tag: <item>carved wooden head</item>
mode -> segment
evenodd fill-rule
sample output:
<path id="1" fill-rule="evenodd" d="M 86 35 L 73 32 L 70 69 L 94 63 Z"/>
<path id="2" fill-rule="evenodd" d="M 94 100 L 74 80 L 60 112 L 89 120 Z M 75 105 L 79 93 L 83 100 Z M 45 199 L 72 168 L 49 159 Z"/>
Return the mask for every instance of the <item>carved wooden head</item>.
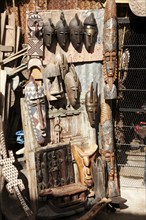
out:
<path id="1" fill-rule="evenodd" d="M 86 93 L 85 100 L 86 112 L 87 110 L 88 117 L 91 127 L 96 127 L 97 118 L 98 106 L 98 102 L 97 89 L 97 87 L 95 91 L 93 87 L 93 81 L 91 84 L 90 90 Z"/>
<path id="2" fill-rule="evenodd" d="M 83 41 L 83 25 L 79 18 L 77 14 L 75 14 L 75 17 L 71 20 L 69 24 L 70 32 L 70 40 L 75 49 L 79 49 L 79 48 L 81 45 Z"/>
<path id="3" fill-rule="evenodd" d="M 70 70 L 65 76 L 64 83 L 65 81 L 65 86 L 67 94 L 70 104 L 74 107 L 77 107 L 75 106 L 79 103 L 80 89 L 80 84 L 79 79 L 75 70 L 75 69 L 74 65 L 71 65 Z"/>
<path id="4" fill-rule="evenodd" d="M 84 21 L 84 41 L 85 47 L 89 52 L 93 49 L 97 39 L 97 33 L 98 31 L 96 21 L 94 17 L 94 15 L 92 12 Z"/>
<path id="5" fill-rule="evenodd" d="M 69 27 L 65 19 L 64 14 L 65 13 L 61 12 L 60 19 L 57 23 L 56 26 L 57 40 L 61 48 L 65 48 L 68 43 L 69 39 Z"/>

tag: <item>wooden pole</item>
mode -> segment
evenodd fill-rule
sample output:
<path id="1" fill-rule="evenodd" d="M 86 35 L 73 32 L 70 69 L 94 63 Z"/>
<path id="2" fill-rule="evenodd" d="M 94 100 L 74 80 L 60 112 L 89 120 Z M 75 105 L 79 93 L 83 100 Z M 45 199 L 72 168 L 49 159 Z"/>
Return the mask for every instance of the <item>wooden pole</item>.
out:
<path id="1" fill-rule="evenodd" d="M 111 202 L 111 199 L 103 198 L 100 200 L 98 199 L 96 200 L 94 205 L 93 206 L 86 214 L 76 220 L 92 220 L 107 204 Z"/>

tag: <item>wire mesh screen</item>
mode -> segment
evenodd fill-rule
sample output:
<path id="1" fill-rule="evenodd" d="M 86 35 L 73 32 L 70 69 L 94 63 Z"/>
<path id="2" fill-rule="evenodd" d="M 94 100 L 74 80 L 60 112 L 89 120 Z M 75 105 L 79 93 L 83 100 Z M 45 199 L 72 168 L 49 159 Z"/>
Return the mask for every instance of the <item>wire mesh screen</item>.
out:
<path id="1" fill-rule="evenodd" d="M 146 185 L 146 25 L 145 27 L 146 19 L 144 18 L 135 17 L 134 16 L 127 19 L 128 20 L 120 18 L 118 26 L 119 28 L 119 50 L 124 52 L 127 48 L 130 54 L 130 58 L 127 72 L 123 81 L 123 85 L 119 90 L 120 94 L 119 101 L 119 114 L 122 115 L 122 128 L 120 131 L 124 137 L 124 141 L 122 142 L 118 141 L 116 144 L 117 148 L 117 161 L 120 177 L 121 185 L 136 187 L 141 187 Z M 122 71 L 119 66 L 119 80 L 121 78 Z"/>

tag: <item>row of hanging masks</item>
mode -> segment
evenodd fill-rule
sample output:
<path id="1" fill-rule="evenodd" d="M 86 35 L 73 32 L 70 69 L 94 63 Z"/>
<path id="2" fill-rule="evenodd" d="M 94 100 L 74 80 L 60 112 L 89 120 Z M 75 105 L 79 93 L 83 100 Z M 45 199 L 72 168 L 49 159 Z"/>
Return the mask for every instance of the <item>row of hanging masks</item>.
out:
<path id="1" fill-rule="evenodd" d="M 84 23 L 80 20 L 77 14 L 75 14 L 75 17 L 69 22 L 69 26 L 67 23 L 63 12 L 61 12 L 60 19 L 56 24 L 56 26 L 54 26 L 50 17 L 47 22 L 44 23 L 43 28 L 43 37 L 45 46 L 49 49 L 50 49 L 52 45 L 55 40 L 56 39 L 62 49 L 64 49 L 69 46 L 70 41 L 76 50 L 78 50 L 82 47 L 83 43 L 84 43 L 86 50 L 90 52 L 94 47 L 97 40 L 98 29 L 97 26 L 96 21 L 94 17 L 94 15 L 92 12 L 84 21 Z"/>

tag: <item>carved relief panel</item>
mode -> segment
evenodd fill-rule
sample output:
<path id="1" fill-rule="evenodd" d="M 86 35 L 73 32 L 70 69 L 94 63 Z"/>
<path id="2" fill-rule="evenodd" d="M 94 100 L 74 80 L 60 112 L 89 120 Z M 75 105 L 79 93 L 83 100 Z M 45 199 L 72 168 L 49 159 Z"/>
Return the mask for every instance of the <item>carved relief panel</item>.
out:
<path id="1" fill-rule="evenodd" d="M 74 175 L 72 157 L 71 152 L 70 145 L 64 144 L 65 145 L 58 144 L 58 147 L 57 145 L 49 147 L 48 146 L 46 150 L 41 150 L 36 152 L 35 155 L 36 169 L 37 177 L 38 189 L 38 193 L 41 194 L 41 191 L 45 189 L 58 187 L 61 186 L 67 185 L 75 182 Z"/>
<path id="2" fill-rule="evenodd" d="M 56 117 L 52 115 L 49 120 L 50 122 L 50 143 L 68 142 L 75 140 L 78 140 L 83 138 L 83 134 L 81 128 L 81 126 L 80 128 L 82 122 L 81 120 L 81 116 L 79 112 L 78 111 L 70 112 L 66 112 L 66 113 Z M 80 124 L 80 126 L 79 127 L 78 125 Z"/>

